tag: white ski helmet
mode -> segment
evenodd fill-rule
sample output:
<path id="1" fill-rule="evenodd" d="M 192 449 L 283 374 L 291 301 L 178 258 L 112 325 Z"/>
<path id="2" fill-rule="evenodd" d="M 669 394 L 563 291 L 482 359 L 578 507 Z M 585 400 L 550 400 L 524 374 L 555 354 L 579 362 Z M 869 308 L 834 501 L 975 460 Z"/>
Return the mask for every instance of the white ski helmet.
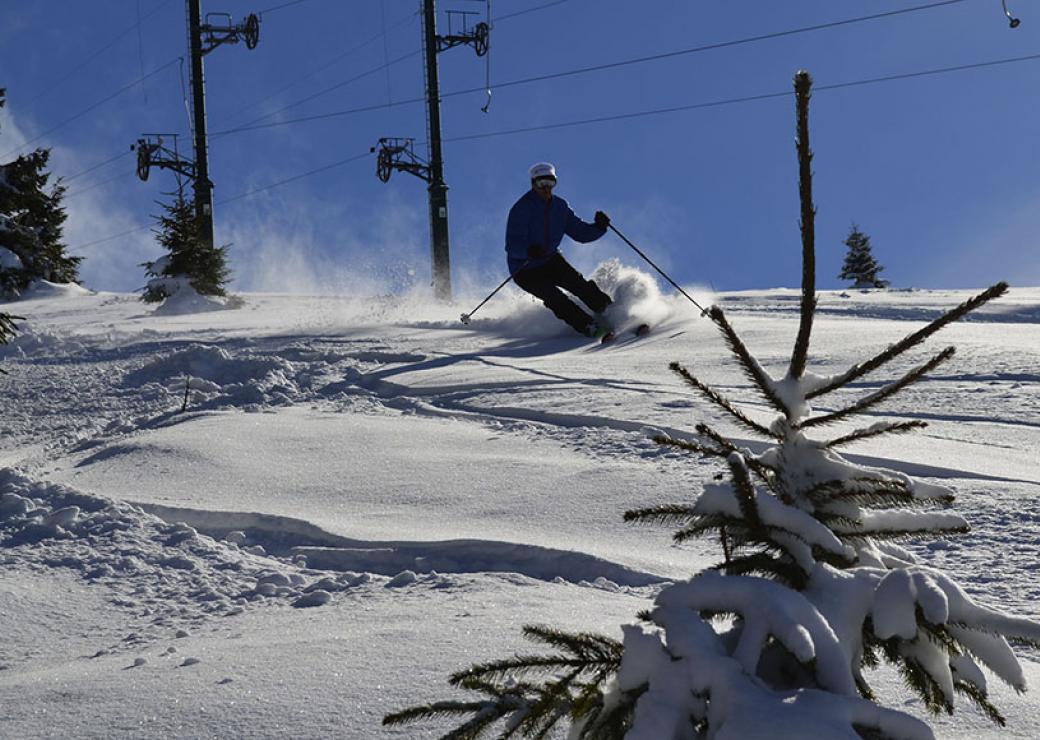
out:
<path id="1" fill-rule="evenodd" d="M 556 180 L 556 171 L 554 165 L 548 162 L 538 162 L 530 167 L 529 172 L 531 180 L 544 177 L 551 177 Z"/>

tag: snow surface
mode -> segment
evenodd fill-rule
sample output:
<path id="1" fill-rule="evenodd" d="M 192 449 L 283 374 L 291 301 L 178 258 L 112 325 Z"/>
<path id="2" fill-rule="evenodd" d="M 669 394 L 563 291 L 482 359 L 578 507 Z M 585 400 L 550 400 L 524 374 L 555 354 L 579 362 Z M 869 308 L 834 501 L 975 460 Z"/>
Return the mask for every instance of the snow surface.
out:
<path id="1" fill-rule="evenodd" d="M 448 728 L 430 724 L 387 730 L 378 723 L 385 712 L 454 695 L 445 682 L 450 671 L 529 647 L 519 633 L 530 622 L 621 635 L 667 582 L 684 580 L 721 557 L 714 542 L 672 546 L 668 531 L 622 524 L 624 509 L 691 500 L 722 468 L 650 442 L 651 435 L 687 436 L 705 420 L 754 450 L 762 446 L 727 426 L 666 368 L 678 360 L 766 425 L 773 416 L 734 365 L 715 327 L 680 297 L 662 296 L 647 274 L 611 263 L 597 275 L 619 299 L 618 324 L 652 319 L 654 332 L 604 347 L 575 336 L 536 302 L 508 288 L 465 325 L 457 321 L 482 295 L 443 307 L 418 296 L 361 299 L 253 294 L 237 310 L 157 312 L 134 297 L 43 284 L 4 308 L 27 318 L 0 355 L 0 510 L 0 737 L 436 737 Z M 914 434 L 865 440 L 842 450 L 855 463 L 896 470 L 951 489 L 972 533 L 943 540 L 904 543 L 926 564 L 952 576 L 978 602 L 1036 620 L 1040 555 L 1040 289 L 1012 289 L 1010 294 L 828 401 L 833 407 L 879 387 L 949 343 L 958 353 L 933 375 L 882 406 L 867 422 L 923 419 L 931 426 Z M 833 376 L 970 296 L 969 291 L 868 291 L 821 293 L 809 370 Z M 1002 731 L 961 700 L 953 717 L 928 718 L 891 671 L 869 675 L 885 705 L 927 719 L 942 738 L 1040 737 L 1037 653 L 1019 650 L 1028 694 L 991 679 L 991 698 L 1009 719 Z M 694 295 L 704 305 L 717 301 L 768 372 L 782 377 L 797 328 L 797 290 Z M 889 630 L 906 629 L 904 615 L 887 614 Z M 748 726 L 770 720 L 747 714 Z"/>

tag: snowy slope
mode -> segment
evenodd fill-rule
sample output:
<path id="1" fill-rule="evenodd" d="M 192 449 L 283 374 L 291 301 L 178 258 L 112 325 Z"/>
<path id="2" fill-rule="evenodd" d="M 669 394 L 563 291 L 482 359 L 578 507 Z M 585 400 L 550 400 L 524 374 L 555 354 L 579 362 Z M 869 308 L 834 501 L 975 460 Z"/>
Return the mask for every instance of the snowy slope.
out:
<path id="1" fill-rule="evenodd" d="M 676 549 L 665 532 L 622 524 L 624 509 L 687 500 L 719 469 L 648 441 L 659 430 L 681 436 L 712 415 L 666 368 L 677 359 L 766 422 L 770 417 L 735 367 L 714 327 L 683 300 L 660 296 L 647 276 L 607 265 L 602 273 L 623 304 L 618 322 L 653 318 L 655 332 L 602 347 L 576 337 L 528 298 L 512 293 L 497 297 L 463 327 L 457 316 L 480 300 L 441 307 L 417 298 L 248 295 L 239 310 L 155 314 L 133 297 L 44 285 L 16 305 L 23 331 L 0 359 L 0 517 L 0 737 L 435 737 L 433 726 L 384 731 L 378 720 L 389 710 L 447 696 L 448 672 L 522 647 L 521 625 L 539 623 L 618 634 L 667 579 L 685 577 L 721 557 L 711 541 Z M 958 578 L 974 596 L 1024 616 L 1039 617 L 1035 572 L 1040 556 L 1040 288 L 1014 290 L 903 361 L 858 383 L 849 393 L 866 393 L 949 343 L 959 348 L 951 363 L 877 412 L 878 419 L 923 419 L 931 425 L 920 434 L 872 440 L 849 449 L 849 458 L 938 480 L 958 492 L 957 510 L 975 527 L 965 538 L 911 545 L 925 560 Z M 902 337 L 970 295 L 967 290 L 823 293 L 814 335 L 813 370 L 833 373 Z M 784 367 L 797 326 L 797 290 L 694 296 L 719 303 L 768 370 Z M 941 737 L 1040 737 L 1040 699 L 997 688 L 996 701 L 1010 721 L 1000 732 L 968 705 L 935 722 Z M 882 681 L 891 706 L 904 706 L 899 680 L 894 675 Z M 1035 688 L 1040 669 L 1027 652 L 1025 670 Z"/>

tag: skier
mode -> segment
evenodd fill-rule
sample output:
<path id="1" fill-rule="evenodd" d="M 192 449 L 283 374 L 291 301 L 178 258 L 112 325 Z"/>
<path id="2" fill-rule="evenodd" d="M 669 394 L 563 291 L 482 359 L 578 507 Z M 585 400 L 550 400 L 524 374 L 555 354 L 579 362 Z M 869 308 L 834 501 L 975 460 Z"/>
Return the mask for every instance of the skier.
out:
<path id="1" fill-rule="evenodd" d="M 564 234 L 581 243 L 596 241 L 606 233 L 610 220 L 604 212 L 597 211 L 591 224 L 579 219 L 564 199 L 552 193 L 557 182 L 555 166 L 547 162 L 540 162 L 530 167 L 531 188 L 512 207 L 509 213 L 506 232 L 506 250 L 509 270 L 518 286 L 539 298 L 559 318 L 585 336 L 609 339 L 614 333 L 601 314 L 612 301 L 593 281 L 587 280 L 565 260 L 558 248 Z M 562 292 L 561 288 L 579 298 L 596 316 L 591 316 Z"/>

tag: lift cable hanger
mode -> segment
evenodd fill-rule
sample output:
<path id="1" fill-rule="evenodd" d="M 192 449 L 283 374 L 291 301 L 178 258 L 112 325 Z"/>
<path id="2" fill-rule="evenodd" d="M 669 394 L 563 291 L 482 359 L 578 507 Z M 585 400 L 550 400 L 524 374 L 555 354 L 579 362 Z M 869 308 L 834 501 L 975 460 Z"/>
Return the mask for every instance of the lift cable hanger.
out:
<path id="1" fill-rule="evenodd" d="M 1002 0 L 1003 11 L 1009 22 L 1010 28 L 1014 29 L 1020 25 L 1021 21 L 1016 17 L 1012 16 L 1007 6 L 1007 0 Z"/>

